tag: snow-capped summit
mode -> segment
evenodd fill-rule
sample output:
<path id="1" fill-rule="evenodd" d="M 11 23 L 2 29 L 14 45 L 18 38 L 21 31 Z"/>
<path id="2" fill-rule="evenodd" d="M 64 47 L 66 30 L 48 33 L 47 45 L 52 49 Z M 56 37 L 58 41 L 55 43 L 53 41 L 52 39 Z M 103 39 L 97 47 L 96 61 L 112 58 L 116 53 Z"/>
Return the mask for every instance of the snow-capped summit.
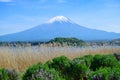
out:
<path id="1" fill-rule="evenodd" d="M 63 22 L 71 22 L 71 20 L 63 16 L 58 16 L 54 17 L 47 21 L 49 22 L 46 23 L 51 23 L 58 22 L 62 23 Z"/>

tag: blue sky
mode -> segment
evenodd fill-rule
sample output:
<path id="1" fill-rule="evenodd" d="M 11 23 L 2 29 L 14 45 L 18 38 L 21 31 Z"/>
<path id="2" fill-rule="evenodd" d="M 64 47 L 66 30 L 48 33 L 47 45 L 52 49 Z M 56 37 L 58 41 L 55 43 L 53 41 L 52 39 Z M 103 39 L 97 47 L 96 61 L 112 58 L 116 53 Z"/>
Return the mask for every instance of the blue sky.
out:
<path id="1" fill-rule="evenodd" d="M 47 21 L 51 18 L 55 16 L 62 15 L 69 18 L 73 21 L 83 26 L 85 26 L 89 28 L 98 29 L 107 31 L 111 32 L 115 32 L 120 33 L 120 0 L 0 0 L 0 35 L 2 35 L 17 32 L 39 25 Z"/>

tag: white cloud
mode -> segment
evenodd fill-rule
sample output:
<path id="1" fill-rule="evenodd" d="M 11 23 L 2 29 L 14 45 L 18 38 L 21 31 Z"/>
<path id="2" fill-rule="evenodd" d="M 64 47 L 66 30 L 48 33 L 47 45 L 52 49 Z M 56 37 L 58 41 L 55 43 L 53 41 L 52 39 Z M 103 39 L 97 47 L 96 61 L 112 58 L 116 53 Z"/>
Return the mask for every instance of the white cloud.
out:
<path id="1" fill-rule="evenodd" d="M 13 0 L 0 0 L 0 2 L 11 2 Z"/>

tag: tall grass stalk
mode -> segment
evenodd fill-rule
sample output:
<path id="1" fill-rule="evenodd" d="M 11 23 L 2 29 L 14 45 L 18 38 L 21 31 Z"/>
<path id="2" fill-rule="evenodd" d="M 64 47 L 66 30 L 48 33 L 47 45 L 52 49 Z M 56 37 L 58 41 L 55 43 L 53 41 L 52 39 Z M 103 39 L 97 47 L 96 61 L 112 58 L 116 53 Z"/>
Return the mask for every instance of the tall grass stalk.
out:
<path id="1" fill-rule="evenodd" d="M 53 47 L 37 46 L 31 46 L 27 47 L 0 47 L 0 68 L 15 69 L 18 71 L 24 71 L 30 66 L 39 62 L 45 63 L 47 61 L 59 56 L 64 55 L 71 59 L 75 58 L 76 57 L 80 57 L 82 56 L 92 54 L 90 55 L 99 54 L 111 54 L 115 52 L 120 52 L 120 47 L 116 46 L 106 46 L 96 47 L 98 46 L 94 47 L 83 47 L 85 48 L 81 47 Z"/>

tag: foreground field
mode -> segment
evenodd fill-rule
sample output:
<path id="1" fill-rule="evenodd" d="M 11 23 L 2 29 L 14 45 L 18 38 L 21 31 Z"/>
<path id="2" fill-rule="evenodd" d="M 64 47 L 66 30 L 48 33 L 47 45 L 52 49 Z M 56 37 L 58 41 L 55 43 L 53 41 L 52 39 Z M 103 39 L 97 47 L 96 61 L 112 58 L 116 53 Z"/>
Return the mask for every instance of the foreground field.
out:
<path id="1" fill-rule="evenodd" d="M 24 71 L 30 66 L 39 62 L 45 63 L 46 61 L 51 60 L 56 57 L 63 55 L 68 57 L 68 58 L 72 60 L 73 58 L 78 57 L 83 57 L 81 56 L 92 54 L 90 55 L 101 54 L 113 54 L 115 52 L 120 52 L 120 47 L 118 46 L 105 46 L 97 47 L 99 46 L 93 47 L 54 47 L 36 46 L 33 47 L 31 46 L 27 47 L 0 47 L 0 68 L 14 69 L 21 72 Z"/>
<path id="2" fill-rule="evenodd" d="M 40 62 L 31 66 L 26 69 L 26 71 L 22 72 L 22 73 L 15 70 L 5 69 L 0 69 L 0 80 L 120 80 L 120 58 L 117 57 L 120 56 L 118 53 L 113 54 L 115 55 L 111 54 L 103 55 L 99 54 L 93 55 L 86 55 L 82 57 L 73 58 L 72 60 L 64 56 L 56 57 L 51 60 L 47 61 L 46 63 L 42 63 Z"/>

